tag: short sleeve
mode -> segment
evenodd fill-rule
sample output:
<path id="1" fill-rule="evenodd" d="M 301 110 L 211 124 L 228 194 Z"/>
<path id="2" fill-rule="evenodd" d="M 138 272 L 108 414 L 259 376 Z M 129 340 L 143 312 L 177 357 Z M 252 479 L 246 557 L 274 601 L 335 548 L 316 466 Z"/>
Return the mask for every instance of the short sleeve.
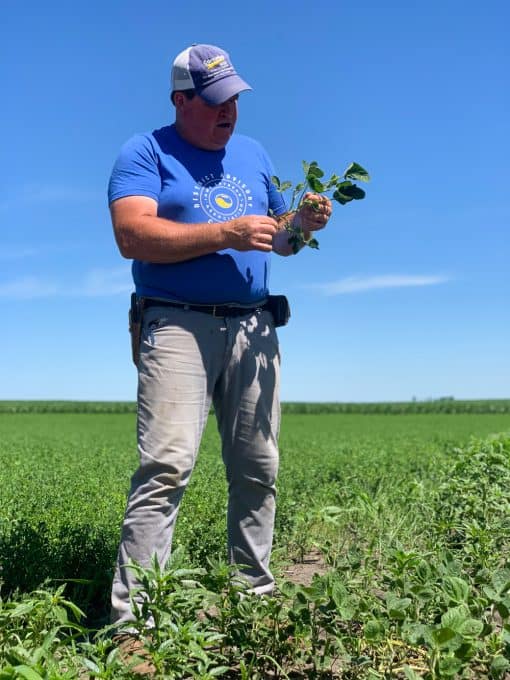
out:
<path id="1" fill-rule="evenodd" d="M 158 159 L 150 139 L 145 135 L 136 135 L 123 145 L 113 168 L 108 187 L 108 203 L 123 197 L 137 195 L 149 197 L 159 201 L 161 189 L 161 180 Z"/>

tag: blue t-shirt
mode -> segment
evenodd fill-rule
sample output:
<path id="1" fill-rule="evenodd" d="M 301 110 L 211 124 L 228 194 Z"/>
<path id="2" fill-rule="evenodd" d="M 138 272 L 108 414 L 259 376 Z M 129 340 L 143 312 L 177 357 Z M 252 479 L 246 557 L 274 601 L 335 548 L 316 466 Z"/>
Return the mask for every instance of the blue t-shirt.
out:
<path id="1" fill-rule="evenodd" d="M 277 215 L 285 212 L 285 202 L 270 180 L 274 170 L 263 146 L 250 138 L 240 135 L 233 135 L 224 150 L 208 151 L 194 147 L 181 138 L 173 124 L 150 133 L 133 136 L 123 147 L 113 169 L 108 190 L 109 202 L 131 195 L 147 196 L 158 201 L 158 216 L 182 223 L 219 222 L 250 214 L 267 215 L 270 208 Z M 254 251 L 241 252 L 233 249 L 224 250 L 173 264 L 160 264 L 133 260 L 133 275 L 138 295 L 195 303 L 231 303 L 248 304 L 262 300 L 269 292 L 269 253 Z"/>

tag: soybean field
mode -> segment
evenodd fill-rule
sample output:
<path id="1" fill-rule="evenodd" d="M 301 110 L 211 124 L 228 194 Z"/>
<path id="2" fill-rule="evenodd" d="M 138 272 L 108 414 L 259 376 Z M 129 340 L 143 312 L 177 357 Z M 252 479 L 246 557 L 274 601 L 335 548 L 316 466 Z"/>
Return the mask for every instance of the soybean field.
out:
<path id="1" fill-rule="evenodd" d="M 280 440 L 281 457 L 273 568 L 279 587 L 272 597 L 252 597 L 225 561 L 226 486 L 214 418 L 210 417 L 194 473 L 179 513 L 172 558 L 164 571 L 157 563 L 140 573 L 146 600 L 136 623 L 156 678 L 372 678 L 510 678 L 510 402 L 442 402 L 426 405 L 367 405 L 366 409 L 331 405 L 285 405 Z M 136 663 L 126 663 L 111 638 L 108 623 L 109 591 L 130 478 L 137 464 L 133 405 L 4 402 L 0 407 L 0 679 L 137 678 Z M 143 626 L 148 614 L 156 621 L 149 635 Z"/>

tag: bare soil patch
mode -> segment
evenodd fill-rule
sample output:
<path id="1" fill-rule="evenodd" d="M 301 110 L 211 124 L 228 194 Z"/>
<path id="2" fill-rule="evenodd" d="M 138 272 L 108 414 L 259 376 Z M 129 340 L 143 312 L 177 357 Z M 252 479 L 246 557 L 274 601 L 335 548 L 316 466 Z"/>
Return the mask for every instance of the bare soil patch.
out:
<path id="1" fill-rule="evenodd" d="M 329 569 L 322 554 L 318 551 L 313 551 L 306 555 L 302 562 L 297 562 L 283 569 L 282 574 L 285 579 L 297 585 L 307 586 L 311 585 L 313 578 L 315 574 L 324 575 Z"/>

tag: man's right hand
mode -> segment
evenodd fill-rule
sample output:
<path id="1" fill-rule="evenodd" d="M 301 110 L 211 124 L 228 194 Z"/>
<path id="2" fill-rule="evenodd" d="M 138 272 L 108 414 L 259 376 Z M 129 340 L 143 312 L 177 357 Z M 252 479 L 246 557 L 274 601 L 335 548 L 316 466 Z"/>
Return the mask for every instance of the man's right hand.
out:
<path id="1" fill-rule="evenodd" d="M 247 215 L 223 223 L 225 232 L 226 247 L 241 251 L 258 250 L 268 252 L 272 250 L 273 238 L 278 229 L 277 221 L 270 216 L 252 215 Z"/>

